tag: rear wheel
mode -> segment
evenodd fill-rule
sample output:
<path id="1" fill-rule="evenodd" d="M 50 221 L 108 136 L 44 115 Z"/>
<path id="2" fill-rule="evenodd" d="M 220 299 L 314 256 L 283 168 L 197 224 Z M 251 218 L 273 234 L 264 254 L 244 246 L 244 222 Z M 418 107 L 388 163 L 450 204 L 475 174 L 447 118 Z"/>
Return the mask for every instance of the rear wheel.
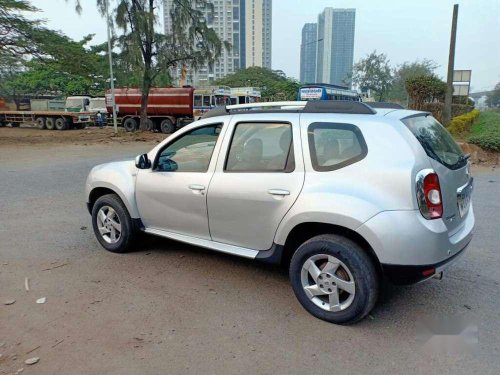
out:
<path id="1" fill-rule="evenodd" d="M 68 127 L 67 120 L 61 117 L 55 120 L 55 128 L 58 130 L 66 130 Z"/>
<path id="2" fill-rule="evenodd" d="M 137 121 L 133 118 L 126 118 L 123 124 L 124 128 L 127 132 L 132 132 L 136 131 L 137 127 Z"/>
<path id="3" fill-rule="evenodd" d="M 55 126 L 55 119 L 50 117 L 49 116 L 46 120 L 46 128 L 49 130 L 54 130 Z"/>
<path id="4" fill-rule="evenodd" d="M 169 119 L 165 119 L 160 123 L 161 132 L 165 134 L 170 134 L 174 132 L 175 131 L 175 127 L 171 120 Z"/>
<path id="5" fill-rule="evenodd" d="M 108 251 L 119 253 L 123 253 L 129 250 L 135 236 L 135 232 L 131 218 L 125 206 L 119 197 L 113 193 L 100 197 L 95 203 L 92 210 L 92 223 L 95 235 L 100 244 Z"/>
<path id="6" fill-rule="evenodd" d="M 43 117 L 39 117 L 37 118 L 36 119 L 36 123 L 38 128 L 41 129 L 45 129 L 46 127 L 46 119 Z"/>
<path id="7" fill-rule="evenodd" d="M 372 309 L 378 297 L 379 285 L 379 278 L 372 260 L 358 244 L 344 237 L 336 235 L 321 235 L 313 238 L 301 245 L 292 257 L 290 268 L 290 278 L 294 292 L 299 301 L 306 310 L 319 319 L 339 324 L 351 324 L 363 319 Z"/>

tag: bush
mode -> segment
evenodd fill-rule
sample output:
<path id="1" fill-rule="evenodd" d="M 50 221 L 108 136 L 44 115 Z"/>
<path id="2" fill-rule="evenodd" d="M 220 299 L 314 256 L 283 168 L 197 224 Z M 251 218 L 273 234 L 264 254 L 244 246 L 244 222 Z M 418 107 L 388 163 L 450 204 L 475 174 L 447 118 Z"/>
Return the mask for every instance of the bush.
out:
<path id="1" fill-rule="evenodd" d="M 469 134 L 471 130 L 472 125 L 479 116 L 481 112 L 479 110 L 475 109 L 469 112 L 453 118 L 450 123 L 447 127 L 448 131 L 454 136 L 459 137 L 463 137 Z"/>
<path id="2" fill-rule="evenodd" d="M 500 151 L 500 113 L 492 111 L 481 112 L 479 117 L 472 127 L 471 134 L 468 139 L 469 142 L 477 145 L 484 149 L 496 151 Z"/>
<path id="3" fill-rule="evenodd" d="M 444 103 L 440 102 L 433 103 L 424 103 L 421 110 L 431 112 L 434 118 L 435 118 L 442 123 L 442 114 Z M 473 107 L 471 106 L 460 104 L 452 104 L 452 118 L 462 115 L 469 112 L 473 110 Z"/>
<path id="4" fill-rule="evenodd" d="M 420 75 L 412 77 L 406 79 L 405 84 L 405 88 L 410 98 L 410 109 L 421 110 L 425 103 L 431 103 L 443 99 L 447 90 L 447 84 L 434 75 Z"/>

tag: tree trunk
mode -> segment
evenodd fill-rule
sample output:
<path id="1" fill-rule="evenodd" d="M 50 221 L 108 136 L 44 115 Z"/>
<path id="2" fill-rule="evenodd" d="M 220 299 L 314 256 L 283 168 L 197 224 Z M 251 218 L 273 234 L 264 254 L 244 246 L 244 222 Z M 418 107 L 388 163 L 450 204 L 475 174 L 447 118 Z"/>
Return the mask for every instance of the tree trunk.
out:
<path id="1" fill-rule="evenodd" d="M 142 88 L 141 105 L 140 112 L 140 125 L 139 127 L 141 131 L 147 130 L 147 119 L 148 121 L 147 109 L 149 96 L 149 92 L 152 83 L 151 78 L 151 67 L 150 63 L 146 63 L 144 69 L 143 81 Z"/>

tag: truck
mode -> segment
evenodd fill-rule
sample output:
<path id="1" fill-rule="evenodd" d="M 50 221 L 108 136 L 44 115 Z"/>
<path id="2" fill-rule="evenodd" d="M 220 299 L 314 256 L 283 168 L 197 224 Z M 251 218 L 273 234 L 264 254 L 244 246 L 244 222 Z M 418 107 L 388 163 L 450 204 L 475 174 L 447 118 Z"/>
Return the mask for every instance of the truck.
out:
<path id="1" fill-rule="evenodd" d="M 163 88 L 151 88 L 149 93 L 147 111 L 148 115 L 147 124 L 147 130 L 157 130 L 167 134 L 174 132 L 177 128 L 181 127 L 193 121 L 193 98 L 194 88 L 188 86 L 180 88 L 169 87 Z M 140 122 L 140 113 L 142 93 L 141 89 L 135 88 L 117 88 L 115 91 L 115 105 L 118 123 L 127 131 L 131 132 L 137 130 Z M 112 102 L 111 91 L 106 92 L 106 105 L 108 113 L 112 113 Z"/>
<path id="2" fill-rule="evenodd" d="M 108 116 L 105 97 L 95 97 L 97 98 L 92 98 L 90 99 L 90 103 L 88 109 L 88 111 L 92 113 L 92 117 L 94 120 L 98 112 L 100 112 L 102 116 L 104 123 L 106 123 L 108 119 L 108 118 L 112 118 L 112 116 Z"/>
<path id="3" fill-rule="evenodd" d="M 60 100 L 34 99 L 30 100 L 30 110 L 22 111 L 0 110 L 0 127 L 5 126 L 10 123 L 12 127 L 18 127 L 23 123 L 34 123 L 41 129 L 54 130 L 65 130 L 73 128 L 83 129 L 87 124 L 92 123 L 92 113 L 88 111 L 88 105 L 91 97 L 81 96 L 69 97 L 64 101 L 64 108 Z"/>

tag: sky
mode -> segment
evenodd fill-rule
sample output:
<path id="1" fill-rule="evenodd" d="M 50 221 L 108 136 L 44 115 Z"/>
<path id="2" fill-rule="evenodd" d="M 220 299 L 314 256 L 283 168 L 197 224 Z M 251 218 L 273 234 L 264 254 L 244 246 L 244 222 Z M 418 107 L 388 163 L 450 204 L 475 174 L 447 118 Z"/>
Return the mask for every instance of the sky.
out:
<path id="1" fill-rule="evenodd" d="M 436 72 L 440 77 L 445 78 L 448 56 L 452 11 L 454 2 L 459 4 L 459 11 L 455 69 L 472 69 L 472 92 L 491 89 L 500 79 L 500 0 L 273 0 L 273 33 L 272 68 L 282 70 L 291 77 L 299 78 L 301 30 L 305 22 L 317 22 L 317 16 L 325 7 L 344 8 L 356 8 L 356 16 L 354 62 L 374 51 L 387 54 L 392 67 L 404 62 L 427 58 L 433 60 L 440 66 Z M 31 0 L 31 3 L 42 11 L 33 17 L 46 19 L 48 27 L 60 30 L 74 39 L 79 39 L 88 34 L 95 34 L 93 42 L 100 43 L 106 40 L 106 30 L 104 21 L 97 12 L 94 0 L 81 0 L 84 9 L 80 16 L 74 12 L 74 0 Z"/>

